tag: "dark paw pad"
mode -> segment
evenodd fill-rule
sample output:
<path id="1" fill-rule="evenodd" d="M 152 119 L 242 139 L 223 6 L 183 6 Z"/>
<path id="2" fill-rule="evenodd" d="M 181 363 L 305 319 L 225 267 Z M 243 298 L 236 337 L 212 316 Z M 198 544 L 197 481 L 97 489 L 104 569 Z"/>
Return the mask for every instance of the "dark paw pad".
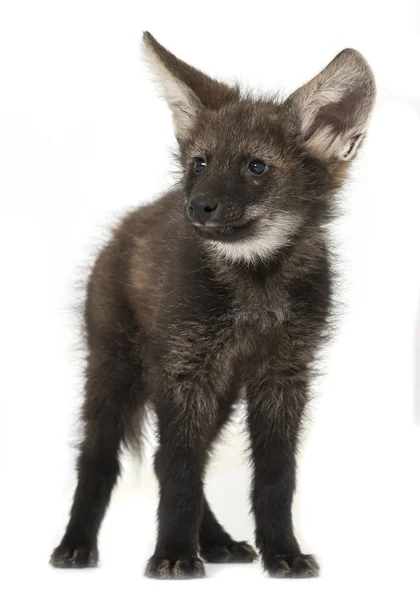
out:
<path id="1" fill-rule="evenodd" d="M 201 548 L 200 554 L 208 563 L 248 563 L 252 562 L 257 558 L 257 554 L 252 546 L 243 541 L 244 542 L 233 542 L 227 545 L 209 545 Z"/>
<path id="2" fill-rule="evenodd" d="M 161 579 L 184 579 L 201 578 L 205 576 L 205 572 L 203 562 L 197 557 L 189 557 L 167 558 L 152 557 L 149 561 L 146 568 L 145 575 L 150 578 Z"/>
<path id="3" fill-rule="evenodd" d="M 315 557 L 311 555 L 301 555 L 293 556 L 280 554 L 273 559 L 266 562 L 266 568 L 268 572 L 272 577 L 289 578 L 303 578 L 316 577 L 319 575 L 320 569 Z"/>
<path id="4" fill-rule="evenodd" d="M 81 568 L 96 567 L 98 564 L 98 554 L 97 550 L 88 546 L 75 546 L 60 545 L 53 552 L 50 559 L 50 564 L 57 568 Z"/>

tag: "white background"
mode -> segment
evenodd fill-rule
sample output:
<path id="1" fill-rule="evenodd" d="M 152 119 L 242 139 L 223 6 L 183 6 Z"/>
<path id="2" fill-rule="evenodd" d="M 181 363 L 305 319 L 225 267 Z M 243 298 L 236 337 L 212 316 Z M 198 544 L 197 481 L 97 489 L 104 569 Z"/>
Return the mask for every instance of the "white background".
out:
<path id="1" fill-rule="evenodd" d="M 419 597 L 419 514 L 420 328 L 419 144 L 420 130 L 419 21 L 412 2 L 330 2 L 326 0 L 295 2 L 76 1 L 8 1 L 0 7 L 0 139 L 1 413 L 1 564 L 0 593 L 3 598 L 58 597 L 142 598 L 162 594 L 185 598 L 218 594 L 294 598 L 365 598 L 397 593 L 406 598 Z M 77 314 L 72 310 L 80 296 L 75 283 L 85 279 L 92 257 L 111 225 L 128 208 L 151 199 L 172 182 L 170 148 L 174 144 L 169 111 L 160 100 L 140 60 L 139 41 L 145 28 L 178 55 L 214 76 L 240 79 L 248 85 L 289 92 L 319 71 L 340 50 L 351 45 L 366 55 L 377 77 L 378 98 L 369 136 L 344 195 L 345 216 L 334 226 L 343 280 L 340 297 L 345 303 L 338 336 L 327 354 L 327 373 L 317 387 L 311 422 L 302 449 L 295 512 L 296 528 L 304 551 L 316 552 L 323 566 L 323 578 L 305 581 L 274 581 L 263 575 L 259 566 L 208 566 L 206 581 L 161 583 L 143 578 L 144 563 L 153 550 L 157 486 L 151 468 L 152 438 L 147 446 L 142 466 L 127 457 L 125 473 L 115 492 L 100 536 L 101 568 L 91 571 L 54 571 L 48 564 L 49 553 L 58 542 L 65 525 L 75 481 L 73 469 L 76 414 L 81 401 Z M 240 539 L 252 539 L 252 522 L 248 512 L 248 474 L 243 452 L 245 441 L 238 414 L 208 472 L 208 491 L 216 512 L 230 533 Z"/>

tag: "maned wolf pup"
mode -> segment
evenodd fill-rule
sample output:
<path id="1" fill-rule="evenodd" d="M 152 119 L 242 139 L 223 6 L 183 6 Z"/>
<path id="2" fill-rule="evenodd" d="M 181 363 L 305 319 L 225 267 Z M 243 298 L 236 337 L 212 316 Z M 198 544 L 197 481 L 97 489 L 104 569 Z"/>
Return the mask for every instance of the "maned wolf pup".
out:
<path id="1" fill-rule="evenodd" d="M 156 550 L 147 565 L 146 576 L 162 579 L 204 576 L 204 567 L 199 555 L 208 562 L 251 562 L 258 556 L 248 543 L 234 541 L 216 519 L 204 495 L 203 480 L 209 451 L 244 392 L 253 468 L 252 505 L 256 526 L 256 543 L 268 574 L 279 577 L 313 577 L 320 571 L 314 556 L 302 554 L 293 531 L 291 509 L 295 486 L 296 448 L 318 350 L 327 336 L 329 327 L 331 278 L 326 224 L 334 214 L 334 198 L 366 133 L 375 95 L 374 77 L 364 58 L 356 50 L 344 49 L 323 71 L 281 103 L 273 99 L 252 99 L 235 88 L 216 81 L 172 55 L 147 32 L 143 36 L 144 54 L 171 110 L 180 151 L 182 177 L 177 187 L 153 204 L 139 208 L 124 219 L 97 260 L 88 285 L 85 315 L 88 349 L 83 417 L 84 433 L 78 460 L 78 483 L 66 533 L 50 559 L 55 567 L 89 567 L 98 563 L 97 534 L 120 470 L 120 448 L 137 440 L 147 404 L 154 408 L 160 445 L 154 461 L 160 488 Z"/>

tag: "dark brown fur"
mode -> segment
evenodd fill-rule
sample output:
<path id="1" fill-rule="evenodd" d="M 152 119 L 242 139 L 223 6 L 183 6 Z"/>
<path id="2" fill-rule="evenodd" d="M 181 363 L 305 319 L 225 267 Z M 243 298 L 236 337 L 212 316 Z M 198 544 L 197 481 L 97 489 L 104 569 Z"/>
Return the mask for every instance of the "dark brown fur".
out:
<path id="1" fill-rule="evenodd" d="M 210 447 L 226 423 L 242 389 L 246 390 L 247 421 L 254 469 L 252 503 L 256 524 L 256 543 L 267 571 L 277 577 L 317 576 L 319 566 L 312 556 L 302 554 L 293 532 L 291 509 L 295 484 L 296 448 L 318 352 L 328 334 L 331 309 L 331 272 L 326 225 L 334 214 L 334 196 L 345 177 L 353 147 L 363 137 L 375 90 L 366 63 L 354 50 L 338 56 L 315 83 L 310 82 L 283 103 L 242 97 L 237 89 L 215 82 L 169 53 L 146 33 L 145 45 L 165 82 L 167 100 L 172 109 L 180 148 L 181 180 L 175 189 L 151 205 L 138 208 L 123 220 L 98 258 L 90 278 L 85 312 L 88 352 L 83 420 L 85 428 L 78 463 L 78 484 L 67 530 L 51 561 L 54 566 L 90 566 L 97 563 L 97 534 L 119 471 L 119 448 L 137 441 L 146 404 L 155 409 L 160 447 L 154 460 L 161 493 L 158 514 L 158 540 L 145 574 L 158 578 L 202 577 L 205 571 L 198 555 L 215 562 L 252 561 L 257 555 L 247 543 L 233 541 L 216 520 L 203 494 L 203 478 Z M 193 198 L 217 198 L 217 228 L 200 227 L 187 214 Z M 225 255 L 223 244 L 248 243 L 260 236 L 262 241 L 253 256 Z M 348 94 L 338 98 L 334 85 L 337 68 L 350 72 Z M 269 165 L 268 173 L 256 179 L 246 167 L 255 156 Z M 325 80 L 332 83 L 310 123 L 305 123 Z M 265 251 L 271 224 L 279 224 L 278 244 Z M 206 169 L 196 174 L 193 167 L 196 157 L 205 157 Z M 334 139 L 330 146 L 328 129 L 332 122 Z"/>

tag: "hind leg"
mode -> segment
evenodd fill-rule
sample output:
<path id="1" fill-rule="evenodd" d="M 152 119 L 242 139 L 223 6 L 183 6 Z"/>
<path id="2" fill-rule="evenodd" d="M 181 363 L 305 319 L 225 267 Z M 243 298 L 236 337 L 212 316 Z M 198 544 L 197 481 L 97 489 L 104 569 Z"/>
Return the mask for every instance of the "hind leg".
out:
<path id="1" fill-rule="evenodd" d="M 211 510 L 207 500 L 204 499 L 203 513 L 199 535 L 199 540 L 200 554 L 208 563 L 247 563 L 252 562 L 257 558 L 257 554 L 251 545 L 244 541 L 240 542 L 234 541 L 219 523 Z"/>
<path id="2" fill-rule="evenodd" d="M 205 561 L 211 563 L 247 563 L 252 562 L 257 558 L 257 554 L 251 545 L 244 541 L 238 542 L 233 540 L 218 521 L 212 511 L 206 498 L 204 496 L 203 510 L 199 533 L 199 544 L 200 554 Z M 237 388 L 235 387 L 232 391 L 225 407 L 220 413 L 215 438 L 219 435 L 222 429 L 228 421 L 232 411 L 232 407 L 237 397 Z"/>
<path id="3" fill-rule="evenodd" d="M 100 349 L 90 356 L 88 365 L 85 392 L 85 402 L 83 410 L 84 434 L 77 463 L 78 481 L 68 524 L 62 541 L 52 554 L 50 562 L 54 567 L 67 568 L 79 568 L 96 566 L 98 561 L 97 538 L 99 529 L 110 499 L 111 493 L 120 472 L 119 454 L 121 444 L 129 436 L 134 414 L 138 408 L 135 372 L 129 361 Z"/>

